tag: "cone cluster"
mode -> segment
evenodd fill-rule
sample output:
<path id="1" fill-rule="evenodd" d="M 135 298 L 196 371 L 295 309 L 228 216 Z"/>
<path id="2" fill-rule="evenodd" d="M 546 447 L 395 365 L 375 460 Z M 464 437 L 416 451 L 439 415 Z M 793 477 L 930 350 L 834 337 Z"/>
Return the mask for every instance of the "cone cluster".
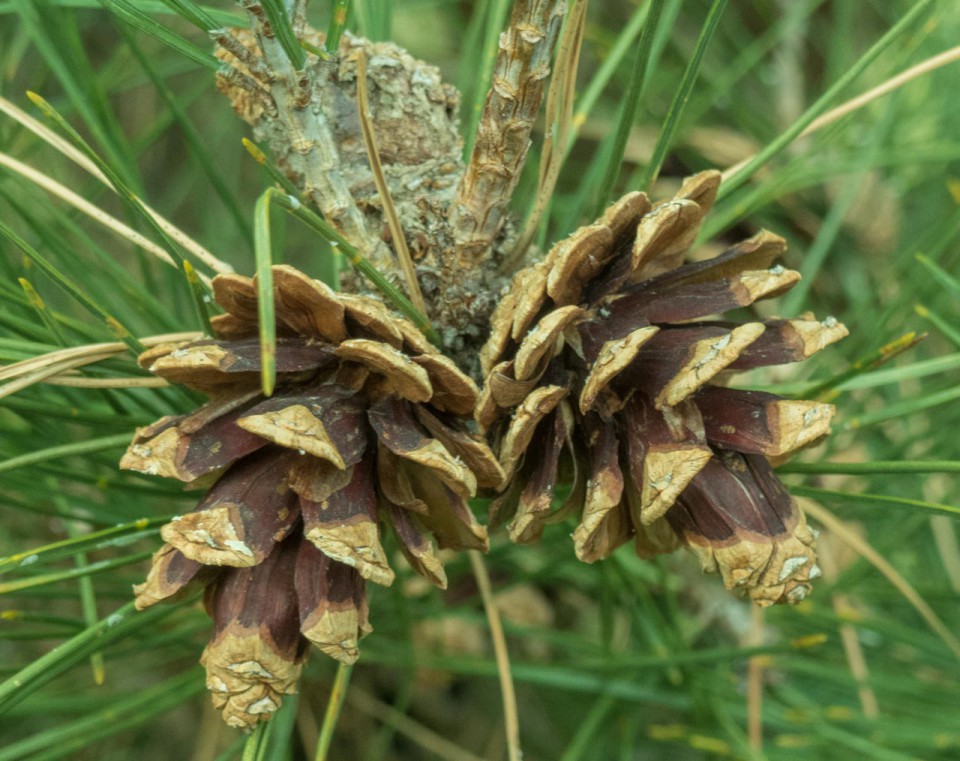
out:
<path id="1" fill-rule="evenodd" d="M 547 524 L 573 514 L 580 518 L 573 536 L 577 557 L 593 563 L 632 539 L 642 558 L 685 545 L 694 551 L 705 571 L 720 572 L 725 585 L 764 605 L 802 600 L 818 573 L 813 536 L 802 513 L 773 472 L 768 458 L 780 458 L 828 434 L 833 406 L 726 387 L 730 375 L 762 366 L 801 361 L 848 333 L 832 317 L 820 322 L 811 317 L 731 322 L 722 314 L 784 293 L 800 280 L 800 274 L 775 263 L 785 250 L 784 239 L 764 231 L 706 261 L 683 263 L 715 198 L 721 180 L 718 172 L 705 172 L 688 179 L 671 200 L 653 206 L 643 193 L 630 193 L 611 206 L 601 219 L 554 246 L 543 260 L 519 272 L 492 317 L 491 335 L 480 356 L 485 380 L 475 418 L 494 446 L 505 475 L 490 514 L 490 523 L 505 522 L 514 542 L 536 542 Z M 556 489 L 570 483 L 570 494 L 557 509 Z"/>
<path id="2" fill-rule="evenodd" d="M 139 609 L 181 595 L 189 585 L 205 585 L 205 603 L 216 629 L 202 656 L 214 702 L 230 725 L 248 729 L 279 708 L 283 695 L 293 693 L 309 643 L 344 663 L 358 658 L 358 640 L 370 631 L 365 583 L 391 584 L 396 576 L 382 544 L 381 526 L 388 526 L 411 568 L 439 587 L 447 584 L 438 548 L 487 550 L 487 530 L 476 522 L 467 502 L 479 488 L 499 485 L 505 475 L 487 445 L 467 429 L 478 395 L 475 383 L 424 339 L 416 328 L 370 297 L 338 293 L 288 266 L 275 266 L 273 272 L 278 337 L 276 351 L 277 389 L 268 399 L 260 391 L 261 353 L 257 332 L 257 286 L 253 279 L 223 274 L 213 281 L 214 297 L 227 313 L 212 319 L 217 338 L 155 347 L 140 356 L 141 365 L 160 377 L 208 394 L 211 401 L 189 415 L 166 417 L 139 431 L 120 463 L 126 469 L 172 478 L 207 490 L 194 511 L 170 521 L 161 531 L 166 544 L 156 553 L 147 581 L 134 589 Z"/>
<path id="3" fill-rule="evenodd" d="M 365 584 L 390 585 L 395 579 L 380 533 L 388 526 L 411 568 L 440 588 L 447 584 L 438 548 L 487 550 L 487 534 L 467 504 L 481 489 L 492 496 L 490 523 L 506 523 L 510 537 L 521 544 L 538 540 L 547 524 L 575 515 L 574 547 L 581 561 L 595 562 L 631 540 L 641 557 L 689 546 L 706 571 L 719 572 L 725 584 L 762 605 L 801 600 L 818 574 L 812 530 L 769 464 L 828 434 L 833 406 L 727 387 L 731 375 L 758 367 L 800 361 L 847 334 L 841 323 L 812 318 L 731 321 L 723 314 L 787 292 L 801 276 L 777 263 L 786 243 L 764 231 L 708 260 L 683 263 L 720 186 L 718 172 L 704 172 L 686 181 L 672 199 L 653 206 L 643 193 L 630 193 L 516 276 L 492 316 L 489 339 L 481 351 L 482 391 L 411 324 L 371 297 L 338 293 L 287 265 L 272 268 L 277 332 L 275 394 L 262 395 L 257 286 L 253 279 L 223 274 L 213 281 L 215 299 L 226 312 L 212 319 L 216 338 L 152 347 L 139 360 L 151 373 L 209 395 L 209 402 L 191 414 L 164 418 L 138 431 L 121 464 L 124 468 L 176 479 L 206 492 L 194 511 L 168 522 L 146 582 L 134 588 L 139 609 L 180 596 L 191 586 L 202 585 L 215 631 L 202 656 L 214 702 L 230 725 L 249 729 L 276 710 L 295 688 L 309 644 L 347 664 L 358 658 L 358 642 L 370 629 Z"/>

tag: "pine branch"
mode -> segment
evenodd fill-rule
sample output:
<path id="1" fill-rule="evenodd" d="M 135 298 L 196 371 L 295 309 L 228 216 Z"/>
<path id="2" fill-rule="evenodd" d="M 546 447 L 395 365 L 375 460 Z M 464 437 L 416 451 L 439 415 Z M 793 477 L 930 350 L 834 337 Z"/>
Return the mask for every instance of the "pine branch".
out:
<path id="1" fill-rule="evenodd" d="M 506 210 L 523 168 L 530 144 L 530 137 L 543 96 L 545 84 L 550 72 L 550 58 L 557 39 L 566 4 L 555 0 L 520 0 L 514 5 L 509 28 L 500 38 L 500 49 L 472 154 L 451 209 L 451 221 L 457 250 L 454 270 L 470 270 L 477 260 L 485 256 L 504 224 Z"/>

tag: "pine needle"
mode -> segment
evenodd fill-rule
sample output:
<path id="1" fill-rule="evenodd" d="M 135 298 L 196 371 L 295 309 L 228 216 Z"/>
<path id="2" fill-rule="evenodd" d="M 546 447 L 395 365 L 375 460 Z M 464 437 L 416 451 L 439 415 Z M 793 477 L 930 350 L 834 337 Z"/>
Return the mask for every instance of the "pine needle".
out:
<path id="1" fill-rule="evenodd" d="M 396 255 L 405 279 L 410 300 L 419 312 L 426 315 L 427 309 L 418 281 L 415 268 L 386 180 L 380 160 L 377 142 L 369 107 L 366 79 L 367 75 L 366 56 L 361 48 L 356 54 L 357 76 L 358 112 L 365 149 L 375 184 L 382 203 L 384 213 L 391 235 Z"/>
<path id="2" fill-rule="evenodd" d="M 469 555 L 474 577 L 477 583 L 483 604 L 494 649 L 502 697 L 508 757 L 512 761 L 521 761 L 520 728 L 517 703 L 510 666 L 508 651 L 499 612 L 483 557 L 478 551 L 470 550 Z"/>
<path id="3" fill-rule="evenodd" d="M 812 500 L 800 498 L 804 511 L 826 527 L 879 571 L 917 611 L 927 624 L 943 641 L 952 652 L 960 659 L 960 641 L 916 591 L 914 587 L 898 572 L 888 560 L 828 510 Z"/>
<path id="4" fill-rule="evenodd" d="M 429 753 L 444 761 L 484 761 L 484 759 L 460 747 L 391 706 L 384 703 L 361 689 L 355 688 L 350 691 L 348 701 L 353 708 L 376 718 L 388 725 Z"/>
<path id="5" fill-rule="evenodd" d="M 930 7 L 932 0 L 918 0 L 909 11 L 905 14 L 852 66 L 786 130 L 782 133 L 763 150 L 724 177 L 717 198 L 723 198 L 744 183 L 759 169 L 784 150 L 792 143 L 825 112 L 826 106 L 845 89 L 899 37 Z"/>
<path id="6" fill-rule="evenodd" d="M 21 110 L 7 99 L 0 97 L 0 112 L 7 114 L 104 184 L 114 189 L 104 173 L 86 156 L 67 141 L 38 121 Z M 234 271 L 230 265 L 222 261 L 140 199 L 141 204 L 162 230 L 181 246 L 217 273 L 229 273 Z"/>
<path id="7" fill-rule="evenodd" d="M 810 122 L 795 138 L 797 140 L 810 135 L 894 91 L 917 78 L 960 59 L 960 45 L 924 60 L 862 94 L 849 100 Z M 723 171 L 723 183 L 727 183 L 733 177 L 739 174 L 747 164 L 756 158 L 756 153 Z"/>
<path id="8" fill-rule="evenodd" d="M 39 171 L 0 152 L 0 165 L 18 173 L 36 185 L 69 204 L 95 221 L 141 248 L 170 266 L 177 267 L 176 263 L 165 250 L 97 206 L 87 201 L 63 185 Z M 209 277 L 203 275 L 204 280 L 209 284 Z"/>
<path id="9" fill-rule="evenodd" d="M 329 751 L 331 747 L 336 726 L 338 722 L 347 693 L 352 672 L 353 664 L 338 663 L 336 675 L 333 683 L 315 751 L 314 761 L 327 761 Z"/>

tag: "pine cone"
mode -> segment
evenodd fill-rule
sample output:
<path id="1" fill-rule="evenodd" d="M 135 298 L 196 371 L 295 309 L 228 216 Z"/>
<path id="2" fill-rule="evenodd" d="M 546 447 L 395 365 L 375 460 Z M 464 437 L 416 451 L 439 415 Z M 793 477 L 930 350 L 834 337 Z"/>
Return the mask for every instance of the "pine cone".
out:
<path id="1" fill-rule="evenodd" d="M 573 535 L 577 556 L 588 563 L 602 558 L 633 537 L 640 556 L 669 551 L 684 543 L 694 551 L 705 571 L 719 571 L 726 586 L 741 591 L 761 605 L 802 600 L 817 573 L 813 536 L 802 513 L 775 476 L 767 458 L 783 456 L 829 433 L 832 405 L 783 399 L 772 394 L 726 388 L 718 383 L 731 372 L 802 360 L 848 333 L 836 320 L 776 319 L 738 324 L 710 317 L 785 292 L 799 280 L 800 274 L 773 263 L 786 249 L 782 238 L 763 231 L 708 261 L 682 264 L 719 187 L 719 172 L 704 172 L 687 180 L 673 199 L 653 207 L 643 193 L 630 193 L 609 208 L 602 218 L 553 247 L 543 260 L 520 271 L 493 316 L 491 335 L 480 356 L 485 383 L 475 417 L 488 430 L 506 475 L 491 509 L 490 523 L 508 520 L 513 541 L 536 542 L 546 525 L 576 511 L 581 520 Z M 571 494 L 559 509 L 551 512 L 556 485 L 573 483 Z"/>
<path id="2" fill-rule="evenodd" d="M 138 609 L 178 596 L 189 583 L 203 584 L 216 631 L 202 656 L 214 702 L 229 724 L 248 729 L 280 707 L 282 695 L 294 692 L 308 641 L 332 657 L 351 664 L 358 656 L 358 640 L 369 631 L 365 581 L 388 585 L 395 580 L 380 539 L 380 522 L 389 523 L 410 566 L 441 588 L 447 580 L 434 548 L 487 549 L 487 535 L 466 504 L 478 487 L 501 483 L 504 474 L 486 444 L 468 433 L 465 424 L 477 401 L 477 386 L 425 340 L 416 328 L 372 298 L 335 292 L 288 266 L 273 267 L 278 335 L 276 352 L 277 390 L 269 399 L 261 395 L 256 284 L 249 278 L 224 274 L 213 281 L 215 299 L 228 312 L 212 319 L 219 339 L 155 347 L 140 356 L 140 364 L 163 378 L 209 394 L 211 401 L 190 415 L 166 418 L 138 431 L 120 466 L 204 486 L 216 477 L 194 512 L 173 519 L 160 532 L 167 543 L 155 556 L 148 580 L 135 588 Z"/>

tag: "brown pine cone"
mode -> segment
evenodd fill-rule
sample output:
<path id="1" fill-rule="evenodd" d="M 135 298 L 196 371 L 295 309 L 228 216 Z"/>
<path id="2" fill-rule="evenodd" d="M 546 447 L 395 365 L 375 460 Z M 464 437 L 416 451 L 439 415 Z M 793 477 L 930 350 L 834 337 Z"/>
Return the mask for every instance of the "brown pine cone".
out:
<path id="1" fill-rule="evenodd" d="M 294 692 L 308 641 L 339 661 L 351 663 L 358 657 L 358 640 L 369 631 L 365 581 L 389 585 L 395 578 L 380 540 L 381 522 L 389 525 L 412 568 L 441 588 L 447 580 L 434 548 L 487 549 L 487 530 L 476 522 L 467 503 L 478 487 L 500 484 L 504 473 L 484 442 L 468 433 L 465 422 L 474 409 L 478 392 L 473 382 L 430 345 L 411 323 L 396 316 L 372 298 L 335 292 L 289 266 L 273 267 L 278 337 L 276 351 L 277 390 L 269 399 L 261 395 L 256 283 L 249 278 L 222 274 L 213 281 L 215 299 L 228 312 L 212 320 L 219 338 L 155 347 L 140 356 L 141 365 L 165 379 L 208 393 L 211 401 L 190 415 L 165 418 L 139 431 L 120 464 L 124 468 L 210 486 L 194 512 L 173 519 L 161 532 L 167 544 L 155 554 L 148 580 L 135 588 L 138 609 L 176 596 L 192 581 L 206 586 L 206 605 L 216 629 L 202 656 L 214 702 L 230 725 L 249 728 L 279 708 L 283 695 Z"/>
<path id="2" fill-rule="evenodd" d="M 784 293 L 799 280 L 800 274 L 773 263 L 786 249 L 782 238 L 763 231 L 708 261 L 682 264 L 715 198 L 721 175 L 706 171 L 687 180 L 673 199 L 652 207 L 644 193 L 630 193 L 609 208 L 601 219 L 553 247 L 543 260 L 520 271 L 493 316 L 491 336 L 480 355 L 485 382 L 475 417 L 488 433 L 507 476 L 491 509 L 490 523 L 508 520 L 513 541 L 536 542 L 546 525 L 573 512 L 581 517 L 573 536 L 577 556 L 588 563 L 602 558 L 633 537 L 641 557 L 675 549 L 682 541 L 694 551 L 705 571 L 719 571 L 727 588 L 740 590 L 761 605 L 801 600 L 809 590 L 809 580 L 818 575 L 813 536 L 801 512 L 772 471 L 767 458 L 783 456 L 828 434 L 833 406 L 723 387 L 719 382 L 732 372 L 801 360 L 848 334 L 832 317 L 820 323 L 809 316 L 734 324 L 712 316 Z M 556 486 L 570 482 L 573 489 L 560 509 L 553 511 Z"/>

